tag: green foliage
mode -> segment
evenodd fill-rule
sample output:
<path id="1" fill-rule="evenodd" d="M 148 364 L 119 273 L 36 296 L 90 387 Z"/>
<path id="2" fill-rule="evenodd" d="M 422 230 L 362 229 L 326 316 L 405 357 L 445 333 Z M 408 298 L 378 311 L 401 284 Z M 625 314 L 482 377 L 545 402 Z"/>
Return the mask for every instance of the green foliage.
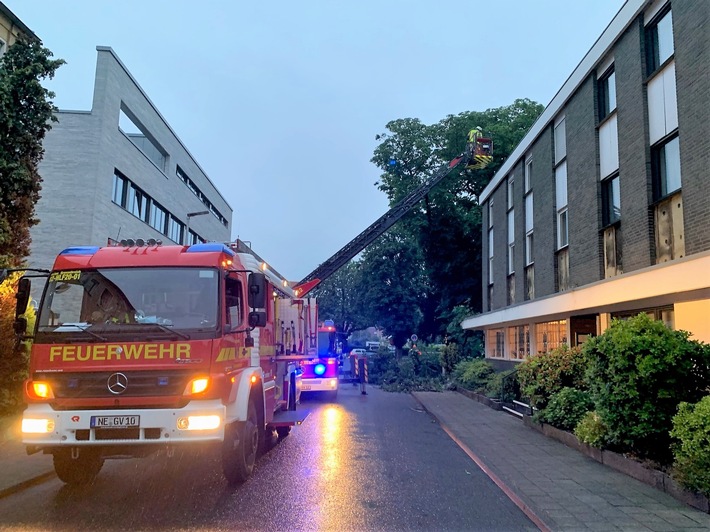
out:
<path id="1" fill-rule="evenodd" d="M 518 396 L 519 388 L 519 384 L 516 377 L 517 372 L 516 369 L 494 373 L 490 376 L 485 386 L 485 395 L 491 398 L 497 399 L 501 401 L 510 403 Z"/>
<path id="2" fill-rule="evenodd" d="M 475 314 L 474 310 L 468 301 L 463 304 L 455 306 L 451 308 L 442 310 L 441 315 L 442 320 L 446 323 L 446 338 L 449 344 L 453 343 L 458 346 L 460 359 L 464 359 L 475 358 L 484 356 L 483 343 L 483 336 L 481 331 L 464 330 L 461 326 L 462 322 L 467 318 Z"/>
<path id="3" fill-rule="evenodd" d="M 368 374 L 369 382 L 376 384 L 381 384 L 385 380 L 396 380 L 397 370 L 397 360 L 393 353 L 381 350 L 368 357 Z"/>
<path id="4" fill-rule="evenodd" d="M 574 433 L 580 441 L 594 447 L 603 448 L 606 442 L 608 430 L 602 419 L 596 411 L 589 411 L 584 414 L 574 429 Z"/>
<path id="5" fill-rule="evenodd" d="M 632 452 L 643 458 L 649 458 L 664 464 L 670 462 L 670 432 L 678 404 L 684 401 L 694 403 L 700 400 L 710 387 L 710 346 L 689 339 L 689 332 L 672 330 L 659 321 L 655 321 L 644 313 L 627 320 L 612 320 L 611 326 L 601 335 L 584 343 L 584 351 L 589 362 L 588 378 L 597 411 L 608 428 L 608 438 L 610 445 L 624 452 Z"/>
<path id="6" fill-rule="evenodd" d="M 586 367 L 586 359 L 578 347 L 571 348 L 565 344 L 548 352 L 531 356 L 522 362 L 518 367 L 518 378 L 523 396 L 527 398 L 532 406 L 541 410 L 546 407 L 551 396 L 566 387 L 581 389 L 586 388 L 583 378 Z"/>
<path id="7" fill-rule="evenodd" d="M 537 412 L 535 419 L 541 422 L 547 423 L 563 430 L 573 430 L 584 416 L 588 412 L 592 410 L 594 406 L 589 393 L 585 391 L 569 387 L 564 387 L 558 392 L 552 395 L 545 409 Z"/>
<path id="8" fill-rule="evenodd" d="M 52 53 L 37 41 L 20 39 L 7 50 L 0 60 L 0 267 L 18 267 L 29 254 L 30 228 L 38 222 L 34 217 L 34 207 L 40 196 L 41 178 L 37 170 L 43 155 L 42 140 L 56 118 L 54 114 L 57 110 L 51 100 L 55 95 L 41 86 L 41 80 L 53 77 L 56 70 L 64 61 L 51 59 Z"/>
<path id="9" fill-rule="evenodd" d="M 495 370 L 491 364 L 486 360 L 482 358 L 467 360 L 459 362 L 454 369 L 453 374 L 454 381 L 467 389 L 477 391 L 484 388 L 489 379 Z"/>
<path id="10" fill-rule="evenodd" d="M 678 412 L 673 418 L 673 428 L 670 435 L 677 440 L 673 445 L 674 465 L 673 474 L 683 486 L 691 490 L 698 491 L 710 498 L 710 396 L 705 396 L 698 403 L 694 404 L 683 402 L 679 405 Z"/>
<path id="11" fill-rule="evenodd" d="M 319 315 L 322 319 L 331 319 L 335 322 L 337 330 L 347 336 L 350 332 L 367 328 L 371 323 L 364 316 L 364 311 L 359 293 L 361 270 L 361 261 L 351 261 L 337 271 L 314 289 L 311 295 L 318 299 Z"/>
<path id="12" fill-rule="evenodd" d="M 363 314 L 371 320 L 371 324 L 380 327 L 393 337 L 394 345 L 400 349 L 414 331 L 418 331 L 423 315 L 420 307 L 423 296 L 427 291 L 426 286 L 427 282 L 421 266 L 420 250 L 415 240 L 397 227 L 393 227 L 367 248 L 363 254 L 362 281 L 359 290 L 362 306 L 368 309 Z"/>
<path id="13" fill-rule="evenodd" d="M 449 343 L 440 351 L 439 360 L 441 366 L 444 370 L 446 374 L 452 373 L 457 364 L 462 360 L 462 354 L 457 343 Z"/>
<path id="14" fill-rule="evenodd" d="M 17 283 L 22 274 L 14 273 L 7 280 L 0 284 L 0 416 L 18 413 L 23 408 L 23 399 L 22 386 L 24 381 L 28 376 L 30 342 L 17 343 L 13 325 L 15 317 Z M 36 317 L 33 305 L 29 305 L 24 315 L 28 323 L 27 331 L 31 332 L 34 328 L 34 324 Z"/>

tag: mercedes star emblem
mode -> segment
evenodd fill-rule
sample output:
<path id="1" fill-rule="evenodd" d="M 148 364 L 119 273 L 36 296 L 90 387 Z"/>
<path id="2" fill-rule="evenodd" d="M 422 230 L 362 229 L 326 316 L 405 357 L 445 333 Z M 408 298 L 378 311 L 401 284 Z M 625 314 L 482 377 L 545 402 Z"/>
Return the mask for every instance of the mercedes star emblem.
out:
<path id="1" fill-rule="evenodd" d="M 115 373 L 110 375 L 107 381 L 107 387 L 110 393 L 115 395 L 119 395 L 125 392 L 127 388 L 128 384 L 128 379 L 126 375 L 122 373 Z"/>

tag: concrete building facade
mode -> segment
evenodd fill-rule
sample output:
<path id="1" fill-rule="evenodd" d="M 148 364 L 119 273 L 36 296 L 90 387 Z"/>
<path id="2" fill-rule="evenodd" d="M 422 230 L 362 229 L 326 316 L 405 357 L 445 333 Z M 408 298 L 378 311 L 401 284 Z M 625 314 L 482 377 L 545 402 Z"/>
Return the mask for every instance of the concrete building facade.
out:
<path id="1" fill-rule="evenodd" d="M 534 353 L 546 351 L 564 343 L 575 346 L 606 329 L 612 319 L 646 312 L 673 328 L 691 331 L 692 338 L 710 343 L 710 42 L 710 2 L 703 0 L 628 0 L 480 196 L 483 213 L 483 313 L 463 320 L 462 328 L 485 331 L 486 356 L 508 367 Z"/>
<path id="2" fill-rule="evenodd" d="M 30 230 L 32 238 L 30 265 L 37 268 L 49 268 L 58 252 L 70 246 L 85 245 L 106 245 L 112 240 L 139 238 L 161 240 L 165 244 L 188 244 L 207 241 L 227 242 L 231 239 L 232 209 L 111 48 L 97 46 L 97 65 L 91 111 L 60 110 L 57 114 L 58 121 L 47 134 L 43 144 L 46 153 L 38 170 L 43 179 L 41 197 L 36 206 L 36 216 L 41 222 Z"/>

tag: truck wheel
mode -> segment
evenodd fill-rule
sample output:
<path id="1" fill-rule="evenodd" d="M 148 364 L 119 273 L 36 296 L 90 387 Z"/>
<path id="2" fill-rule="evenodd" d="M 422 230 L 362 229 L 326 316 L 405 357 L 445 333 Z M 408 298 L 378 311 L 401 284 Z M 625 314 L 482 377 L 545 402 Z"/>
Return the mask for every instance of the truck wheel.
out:
<path id="1" fill-rule="evenodd" d="M 234 422 L 226 427 L 222 451 L 222 461 L 223 473 L 230 484 L 242 483 L 252 474 L 259 446 L 259 431 L 257 423 L 257 416 L 255 404 L 250 400 L 247 415 L 247 420 L 243 422 Z"/>
<path id="2" fill-rule="evenodd" d="M 282 427 L 277 427 L 276 429 L 279 439 L 282 439 L 289 435 L 291 431 L 292 426 L 280 426 Z"/>
<path id="3" fill-rule="evenodd" d="M 60 480 L 71 485 L 84 485 L 89 483 L 95 479 L 102 467 L 104 461 L 99 451 L 94 449 L 82 448 L 76 458 L 72 457 L 71 449 L 60 449 L 53 452 L 53 463 L 55 471 Z"/>

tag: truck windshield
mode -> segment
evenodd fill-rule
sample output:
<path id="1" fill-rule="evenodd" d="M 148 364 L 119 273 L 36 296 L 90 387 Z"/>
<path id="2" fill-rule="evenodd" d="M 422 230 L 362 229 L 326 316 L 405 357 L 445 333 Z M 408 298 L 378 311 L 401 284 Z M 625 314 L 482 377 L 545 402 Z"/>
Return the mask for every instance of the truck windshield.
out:
<path id="1" fill-rule="evenodd" d="M 75 334 L 79 330 L 91 328 L 95 331 L 107 328 L 114 330 L 125 328 L 135 329 L 135 324 L 153 324 L 173 330 L 203 330 L 216 327 L 218 318 L 218 270 L 211 268 L 155 268 L 116 268 L 64 271 L 55 271 L 50 275 L 38 318 L 38 332 L 70 333 Z"/>

